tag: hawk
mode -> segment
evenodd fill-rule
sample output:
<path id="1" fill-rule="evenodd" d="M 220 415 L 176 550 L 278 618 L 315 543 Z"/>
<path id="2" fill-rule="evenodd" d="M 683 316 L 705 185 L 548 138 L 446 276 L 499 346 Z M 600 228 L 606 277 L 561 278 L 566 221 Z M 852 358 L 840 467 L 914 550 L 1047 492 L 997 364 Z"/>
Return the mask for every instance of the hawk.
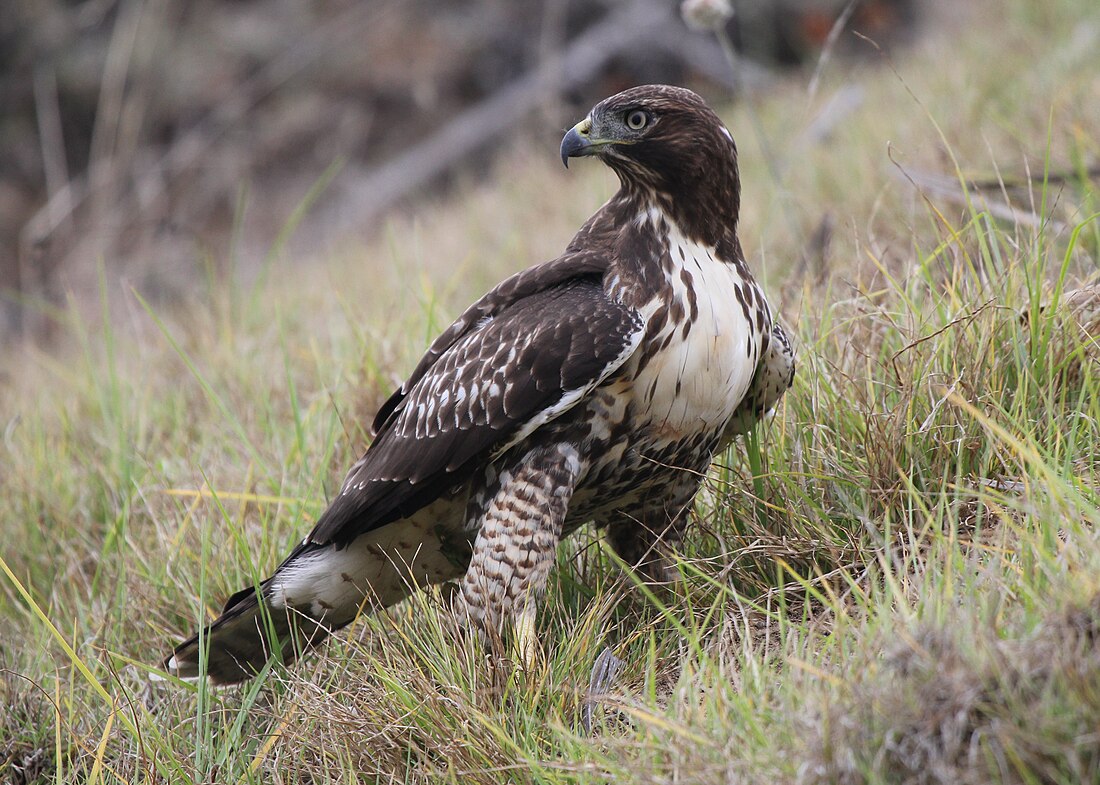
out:
<path id="1" fill-rule="evenodd" d="M 458 581 L 455 603 L 463 620 L 486 633 L 510 635 L 521 661 L 533 658 L 536 611 L 561 539 L 589 521 L 604 532 L 614 550 L 648 582 L 670 578 L 669 551 L 682 537 L 690 504 L 715 454 L 774 406 L 793 381 L 794 352 L 746 264 L 737 233 L 740 192 L 735 141 L 718 117 L 695 92 L 655 84 L 630 89 L 599 102 L 561 141 L 561 159 L 595 155 L 617 174 L 622 187 L 579 230 L 560 257 L 510 276 L 472 305 L 432 343 L 409 377 L 382 405 L 373 422 L 371 443 L 313 529 L 267 580 L 230 596 L 221 617 L 176 649 L 163 665 L 174 676 L 234 684 L 255 674 L 275 652 L 286 662 L 365 612 L 392 605 L 424 585 Z"/>

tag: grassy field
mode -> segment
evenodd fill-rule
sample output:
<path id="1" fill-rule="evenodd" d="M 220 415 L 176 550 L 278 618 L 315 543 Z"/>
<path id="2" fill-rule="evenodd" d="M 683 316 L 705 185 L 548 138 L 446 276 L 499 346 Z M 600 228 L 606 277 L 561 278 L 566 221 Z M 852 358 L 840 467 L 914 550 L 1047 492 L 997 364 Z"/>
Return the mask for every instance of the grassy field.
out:
<path id="1" fill-rule="evenodd" d="M 56 351 L 13 350 L 6 358 L 0 426 L 0 781 L 43 782 L 1043 783 L 1100 783 L 1100 289 L 1092 288 L 1100 256 L 1100 15 L 1092 1 L 976 3 L 892 58 L 829 62 L 813 85 L 807 73 L 724 113 L 741 149 L 745 251 L 798 340 L 800 372 L 776 417 L 721 459 L 699 500 L 680 588 L 661 598 L 639 592 L 597 539 L 584 532 L 563 547 L 540 624 L 546 667 L 526 674 L 491 666 L 477 642 L 457 637 L 437 595 L 426 593 L 384 615 L 364 619 L 291 672 L 274 671 L 243 689 L 215 690 L 148 681 L 162 655 L 235 590 L 265 575 L 313 521 L 364 444 L 370 413 L 460 307 L 510 271 L 556 255 L 574 230 L 614 189 L 613 177 L 592 162 L 561 171 L 553 142 L 516 143 L 489 179 L 392 221 L 378 241 L 306 265 L 278 254 L 255 284 L 214 272 L 179 309 L 148 308 L 136 293 L 96 318 L 65 312 L 66 343 Z M 625 663 L 588 736 L 577 722 L 594 661 L 606 645 Z"/>

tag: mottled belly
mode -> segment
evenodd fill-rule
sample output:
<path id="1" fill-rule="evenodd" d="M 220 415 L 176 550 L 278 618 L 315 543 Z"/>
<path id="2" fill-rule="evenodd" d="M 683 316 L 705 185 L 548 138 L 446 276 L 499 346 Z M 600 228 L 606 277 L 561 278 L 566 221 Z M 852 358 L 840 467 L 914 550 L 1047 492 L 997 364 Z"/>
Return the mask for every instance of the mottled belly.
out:
<path id="1" fill-rule="evenodd" d="M 690 501 L 708 469 L 717 446 L 719 432 L 706 430 L 672 439 L 644 428 L 632 429 L 625 422 L 609 429 L 612 438 L 594 440 L 588 455 L 588 467 L 573 496 L 565 527 L 567 532 L 593 520 L 602 523 L 624 516 L 642 523 L 649 521 L 660 526 Z"/>

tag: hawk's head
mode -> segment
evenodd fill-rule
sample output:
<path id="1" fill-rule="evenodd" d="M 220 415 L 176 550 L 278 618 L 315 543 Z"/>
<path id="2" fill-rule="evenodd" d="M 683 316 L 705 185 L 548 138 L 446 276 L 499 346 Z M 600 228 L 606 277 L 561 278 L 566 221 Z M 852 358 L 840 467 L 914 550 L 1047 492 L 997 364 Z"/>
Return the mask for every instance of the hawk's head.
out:
<path id="1" fill-rule="evenodd" d="M 568 166 L 568 158 L 594 155 L 601 159 L 617 173 L 626 190 L 653 197 L 677 213 L 686 208 L 691 214 L 689 223 L 706 223 L 728 227 L 736 224 L 739 201 L 736 149 L 732 136 L 718 117 L 697 94 L 684 88 L 662 85 L 648 85 L 629 89 L 597 103 L 585 118 L 566 133 L 561 145 L 562 161 Z"/>

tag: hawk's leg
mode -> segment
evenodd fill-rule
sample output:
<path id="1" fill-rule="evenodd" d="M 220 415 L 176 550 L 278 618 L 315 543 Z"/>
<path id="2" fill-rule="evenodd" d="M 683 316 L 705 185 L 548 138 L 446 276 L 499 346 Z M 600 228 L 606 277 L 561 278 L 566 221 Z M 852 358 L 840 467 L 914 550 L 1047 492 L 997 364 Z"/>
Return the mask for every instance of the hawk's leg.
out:
<path id="1" fill-rule="evenodd" d="M 461 598 L 467 614 L 492 640 L 499 639 L 505 620 L 512 624 L 514 652 L 523 666 L 532 667 L 536 654 L 535 623 L 538 603 L 545 590 L 571 497 L 581 471 L 581 463 L 576 449 L 572 445 L 558 444 L 532 449 L 515 459 L 508 459 L 487 469 L 485 488 L 471 495 L 469 522 L 477 531 L 472 558 L 461 587 Z"/>
<path id="2" fill-rule="evenodd" d="M 670 521 L 665 521 L 663 526 L 654 522 L 639 521 L 631 519 L 622 519 L 608 525 L 608 539 L 616 553 L 648 586 L 665 586 L 675 580 L 676 574 L 670 557 L 672 549 L 682 541 L 685 515 L 681 515 Z"/>
<path id="3" fill-rule="evenodd" d="M 672 556 L 676 547 L 682 542 L 692 499 L 699 485 L 699 479 L 686 475 L 685 480 L 666 503 L 651 506 L 640 519 L 621 515 L 610 522 L 607 527 L 608 540 L 619 557 L 636 572 L 645 583 L 654 587 L 671 585 L 678 576 Z"/>
<path id="4" fill-rule="evenodd" d="M 698 481 L 689 478 L 678 488 L 667 504 L 651 506 L 640 519 L 626 516 L 621 514 L 606 526 L 608 540 L 618 556 L 637 573 L 648 586 L 655 588 L 671 585 L 679 577 L 671 554 L 683 539 L 691 501 L 698 487 Z M 589 688 L 581 709 L 581 725 L 586 735 L 592 733 L 596 710 L 614 685 L 623 662 L 607 645 L 599 654 L 593 666 Z"/>

